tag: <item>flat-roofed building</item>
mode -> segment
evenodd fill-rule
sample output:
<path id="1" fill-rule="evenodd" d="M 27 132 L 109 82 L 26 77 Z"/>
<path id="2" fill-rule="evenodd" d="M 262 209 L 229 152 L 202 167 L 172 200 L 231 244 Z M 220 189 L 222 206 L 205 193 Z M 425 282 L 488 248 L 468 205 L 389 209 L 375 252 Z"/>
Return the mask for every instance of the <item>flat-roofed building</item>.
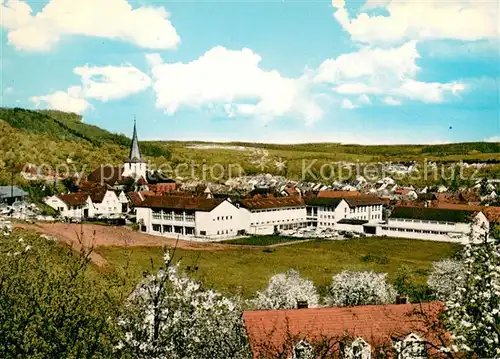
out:
<path id="1" fill-rule="evenodd" d="M 242 224 L 245 224 L 245 229 L 249 235 L 266 235 L 276 233 L 283 230 L 289 230 L 307 227 L 306 209 L 306 205 L 304 201 L 301 197 L 279 197 L 277 198 L 268 198 L 248 199 L 240 200 L 238 203 L 240 207 Z"/>
<path id="2" fill-rule="evenodd" d="M 403 238 L 421 239 L 443 241 L 463 242 L 468 240 L 471 234 L 476 237 L 489 231 L 489 222 L 485 215 L 480 211 L 474 208 L 468 209 L 452 209 L 442 208 L 420 207 L 399 206 L 394 208 L 386 224 L 382 224 L 378 229 L 377 234 Z"/>

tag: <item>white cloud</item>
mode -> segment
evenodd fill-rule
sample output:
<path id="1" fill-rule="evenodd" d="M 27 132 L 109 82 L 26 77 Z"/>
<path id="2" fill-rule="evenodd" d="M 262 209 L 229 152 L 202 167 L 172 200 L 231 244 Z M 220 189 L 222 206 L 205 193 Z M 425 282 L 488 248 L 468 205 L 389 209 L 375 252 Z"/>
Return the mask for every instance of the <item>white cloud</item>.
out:
<path id="1" fill-rule="evenodd" d="M 358 103 L 364 105 L 370 105 L 372 103 L 370 98 L 365 94 L 362 94 L 362 95 L 358 97 Z"/>
<path id="2" fill-rule="evenodd" d="M 335 59 L 328 59 L 323 62 L 318 69 L 315 81 L 320 82 L 338 83 L 346 80 L 357 79 L 365 77 L 376 77 L 384 82 L 398 80 L 408 77 L 414 77 L 419 68 L 416 63 L 416 59 L 420 57 L 414 41 L 410 41 L 398 47 L 386 49 L 379 48 L 365 47 L 356 52 L 343 54 Z"/>
<path id="3" fill-rule="evenodd" d="M 44 108 L 53 109 L 80 114 L 93 106 L 84 98 L 84 93 L 82 88 L 78 86 L 74 86 L 65 91 L 57 91 L 51 94 L 43 96 L 35 96 L 30 98 L 30 101 L 35 104 L 37 108 Z"/>
<path id="4" fill-rule="evenodd" d="M 440 39 L 453 39 L 469 41 L 499 37 L 498 23 L 499 13 L 498 3 L 494 1 L 460 0 L 453 1 L 433 0 L 420 1 L 410 0 L 394 0 L 390 1 L 376 0 L 369 0 L 363 9 L 367 10 L 376 7 L 384 7 L 389 15 L 371 15 L 365 12 L 360 12 L 356 17 L 351 18 L 345 7 L 344 1 L 333 0 L 332 4 L 335 9 L 334 16 L 343 28 L 356 41 L 367 43 L 393 43 L 413 39 L 417 40 Z"/>
<path id="5" fill-rule="evenodd" d="M 363 83 L 355 82 L 353 83 L 345 83 L 338 86 L 334 89 L 337 93 L 342 94 L 379 94 L 383 92 L 383 90 L 377 87 L 368 85 Z"/>
<path id="6" fill-rule="evenodd" d="M 159 49 L 167 49 L 174 48 L 179 44 L 180 39 L 175 29 L 169 20 L 167 11 L 162 7 L 139 7 L 134 9 L 126 0 L 52 0 L 39 12 L 33 15 L 31 7 L 24 1 L 18 0 L 0 0 L 2 19 L 1 26 L 8 30 L 8 42 L 20 50 L 33 51 L 47 51 L 54 47 L 64 35 L 80 35 L 127 41 L 144 48 Z"/>
<path id="7" fill-rule="evenodd" d="M 370 94 L 374 96 L 389 95 L 395 97 L 405 97 L 415 101 L 420 101 L 432 103 L 441 103 L 451 95 L 458 95 L 465 89 L 465 85 L 457 82 L 443 83 L 432 82 L 428 83 L 416 80 L 417 74 L 420 69 L 416 62 L 420 56 L 417 50 L 415 41 L 410 41 L 402 45 L 386 49 L 382 48 L 375 48 L 370 46 L 362 47 L 359 51 L 340 55 L 335 59 L 327 59 L 319 67 L 314 78 L 314 82 L 335 84 L 334 91 L 344 95 L 363 95 Z"/>
<path id="8" fill-rule="evenodd" d="M 3 95 L 8 95 L 13 93 L 14 89 L 11 87 L 6 87 L 3 91 Z"/>
<path id="9" fill-rule="evenodd" d="M 500 144 L 500 135 L 496 136 L 492 136 L 488 138 L 485 139 L 486 142 L 499 142 Z"/>
<path id="10" fill-rule="evenodd" d="M 262 58 L 250 49 L 232 50 L 219 46 L 209 50 L 199 58 L 187 63 L 161 63 L 158 55 L 151 54 L 147 55 L 147 59 L 151 66 L 151 71 L 154 83 L 153 87 L 157 96 L 156 107 L 162 109 L 168 114 L 174 114 L 181 106 L 202 107 L 215 103 L 224 104 L 224 109 L 228 116 L 242 115 L 256 117 L 263 120 L 269 120 L 277 116 L 289 115 L 302 118 L 308 125 L 321 118 L 323 113 L 314 95 L 310 93 L 310 80 L 307 75 L 297 78 L 291 78 L 283 77 L 278 71 L 265 71 L 258 66 Z"/>
<path id="11" fill-rule="evenodd" d="M 340 104 L 341 108 L 348 109 L 354 109 L 358 107 L 359 106 L 354 105 L 351 100 L 350 100 L 346 98 L 342 99 Z"/>
<path id="12" fill-rule="evenodd" d="M 75 68 L 73 72 L 81 77 L 85 96 L 87 98 L 97 99 L 101 101 L 107 101 L 111 99 L 118 99 L 143 91 L 151 85 L 151 79 L 145 74 L 138 69 L 129 65 L 124 66 L 116 66 L 94 67 L 85 66 Z"/>
<path id="13" fill-rule="evenodd" d="M 398 106 L 402 104 L 401 101 L 397 100 L 390 96 L 388 96 L 383 99 L 383 101 L 384 103 L 391 106 Z"/>
<path id="14" fill-rule="evenodd" d="M 444 101 L 444 96 L 448 94 L 456 95 L 465 89 L 465 85 L 458 83 L 448 83 L 444 84 L 435 82 L 429 83 L 408 79 L 397 89 L 391 91 L 395 94 L 403 95 L 413 100 L 418 100 L 429 103 L 440 103 Z"/>

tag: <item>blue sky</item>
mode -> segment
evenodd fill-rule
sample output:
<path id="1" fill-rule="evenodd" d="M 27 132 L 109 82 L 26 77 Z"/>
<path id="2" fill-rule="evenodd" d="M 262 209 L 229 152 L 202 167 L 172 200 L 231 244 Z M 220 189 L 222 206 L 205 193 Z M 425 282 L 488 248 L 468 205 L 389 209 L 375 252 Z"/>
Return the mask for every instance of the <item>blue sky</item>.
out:
<path id="1" fill-rule="evenodd" d="M 44 1 L 0 0 L 2 15 L 1 101 L 4 107 L 53 108 L 81 113 L 87 123 L 95 124 L 115 132 L 130 134 L 133 117 L 137 116 L 140 139 L 279 142 L 410 143 L 435 143 L 465 141 L 500 140 L 498 4 L 467 0 L 414 2 L 409 0 L 325 1 L 195 1 L 189 2 L 105 0 L 48 0 Z"/>

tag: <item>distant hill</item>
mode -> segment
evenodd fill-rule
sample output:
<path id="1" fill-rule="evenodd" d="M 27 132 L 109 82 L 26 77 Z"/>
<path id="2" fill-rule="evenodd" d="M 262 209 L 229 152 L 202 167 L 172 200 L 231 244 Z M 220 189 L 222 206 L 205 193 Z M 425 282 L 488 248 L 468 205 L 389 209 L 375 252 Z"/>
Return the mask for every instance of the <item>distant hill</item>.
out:
<path id="1" fill-rule="evenodd" d="M 293 179 L 301 178 L 304 161 L 315 161 L 314 172 L 319 172 L 322 165 L 341 161 L 358 162 L 374 162 L 381 161 L 402 162 L 430 160 L 444 163 L 461 161 L 489 163 L 495 165 L 478 174 L 490 177 L 500 177 L 500 143 L 477 142 L 434 145 L 375 145 L 371 146 L 333 143 L 310 143 L 290 145 L 240 142 L 219 143 L 192 141 L 141 141 L 141 151 L 154 164 L 159 166 L 170 160 L 171 165 L 197 163 L 197 171 L 199 175 L 203 164 L 229 167 L 234 164 L 240 164 L 246 174 L 265 172 L 284 175 Z M 80 115 L 50 110 L 30 110 L 18 108 L 0 108 L 0 184 L 8 182 L 10 175 L 4 159 L 14 156 L 17 164 L 33 163 L 38 165 L 44 164 L 54 168 L 59 165 L 71 164 L 71 168 L 88 173 L 101 164 L 121 164 L 126 158 L 131 139 L 122 134 L 115 134 L 96 126 L 83 123 Z M 262 154 L 254 153 L 258 150 L 267 150 L 265 168 L 259 168 L 256 164 Z M 286 170 L 279 172 L 273 164 L 280 160 L 286 161 Z M 172 175 L 184 177 L 192 175 L 191 168 Z"/>

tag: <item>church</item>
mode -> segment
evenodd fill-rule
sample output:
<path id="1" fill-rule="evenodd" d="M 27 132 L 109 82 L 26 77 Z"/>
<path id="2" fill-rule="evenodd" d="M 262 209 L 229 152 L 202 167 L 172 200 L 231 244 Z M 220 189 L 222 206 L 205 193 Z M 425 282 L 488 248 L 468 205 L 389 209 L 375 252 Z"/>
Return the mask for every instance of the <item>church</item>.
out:
<path id="1" fill-rule="evenodd" d="M 128 157 L 121 166 L 102 165 L 98 168 L 91 172 L 87 179 L 91 182 L 96 183 L 102 186 L 107 185 L 116 190 L 134 189 L 135 190 L 148 190 L 148 183 L 147 179 L 148 167 L 146 160 L 142 158 L 140 150 L 135 119 L 134 121 L 133 134 Z"/>

